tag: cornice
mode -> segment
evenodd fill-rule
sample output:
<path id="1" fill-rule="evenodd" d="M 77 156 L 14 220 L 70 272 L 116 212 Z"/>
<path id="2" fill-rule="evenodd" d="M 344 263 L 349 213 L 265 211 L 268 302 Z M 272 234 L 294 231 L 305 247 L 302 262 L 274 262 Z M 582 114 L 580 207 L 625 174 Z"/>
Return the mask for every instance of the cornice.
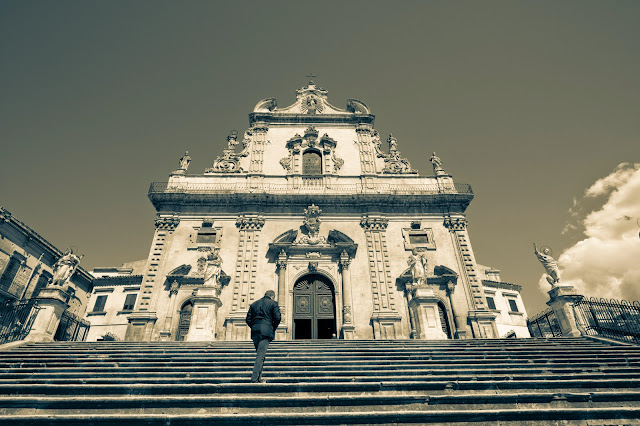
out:
<path id="1" fill-rule="evenodd" d="M 490 280 L 482 280 L 483 285 L 492 288 L 510 290 L 514 291 L 521 292 L 522 288 L 522 286 L 521 285 L 505 282 L 501 282 Z"/>
<path id="2" fill-rule="evenodd" d="M 95 278 L 93 282 L 94 286 L 111 285 L 126 285 L 141 284 L 143 277 L 143 275 L 122 275 L 118 276 L 108 276 Z"/>

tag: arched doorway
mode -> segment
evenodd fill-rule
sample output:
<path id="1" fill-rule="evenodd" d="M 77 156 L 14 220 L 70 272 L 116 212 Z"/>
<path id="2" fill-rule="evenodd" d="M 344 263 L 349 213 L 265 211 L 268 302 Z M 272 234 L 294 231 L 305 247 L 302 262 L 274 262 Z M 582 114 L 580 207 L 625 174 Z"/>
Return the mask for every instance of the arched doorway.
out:
<path id="1" fill-rule="evenodd" d="M 331 339 L 336 332 L 335 305 L 335 294 L 333 285 L 330 280 L 319 274 L 310 274 L 302 277 L 295 283 L 293 291 L 293 339 Z"/>
<path id="2" fill-rule="evenodd" d="M 182 308 L 180 312 L 180 316 L 176 338 L 177 341 L 184 341 L 189 331 L 193 307 L 192 303 L 189 301 L 182 306 Z"/>

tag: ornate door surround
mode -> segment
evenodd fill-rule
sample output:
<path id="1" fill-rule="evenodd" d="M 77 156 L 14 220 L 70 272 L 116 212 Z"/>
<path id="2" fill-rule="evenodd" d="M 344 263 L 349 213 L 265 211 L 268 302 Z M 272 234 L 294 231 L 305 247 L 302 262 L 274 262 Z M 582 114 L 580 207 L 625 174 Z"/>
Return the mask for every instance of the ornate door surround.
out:
<path id="1" fill-rule="evenodd" d="M 337 333 L 336 322 L 336 309 L 335 292 L 333 284 L 327 277 L 316 273 L 304 274 L 297 280 L 293 288 L 293 339 L 330 339 Z"/>

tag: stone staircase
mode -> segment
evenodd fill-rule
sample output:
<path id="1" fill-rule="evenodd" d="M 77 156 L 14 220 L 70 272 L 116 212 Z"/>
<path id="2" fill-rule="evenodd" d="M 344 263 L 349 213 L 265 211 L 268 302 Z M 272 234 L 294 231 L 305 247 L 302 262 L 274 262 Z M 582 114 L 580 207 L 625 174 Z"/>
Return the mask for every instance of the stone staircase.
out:
<path id="1" fill-rule="evenodd" d="M 0 424 L 123 425 L 269 424 L 451 424 L 475 422 L 479 424 L 640 424 L 640 347 L 616 344 L 584 338 L 556 338 L 552 339 L 514 339 L 423 341 L 275 341 L 269 347 L 263 376 L 268 382 L 260 384 L 248 383 L 255 353 L 251 342 L 63 342 L 27 344 L 0 352 Z"/>

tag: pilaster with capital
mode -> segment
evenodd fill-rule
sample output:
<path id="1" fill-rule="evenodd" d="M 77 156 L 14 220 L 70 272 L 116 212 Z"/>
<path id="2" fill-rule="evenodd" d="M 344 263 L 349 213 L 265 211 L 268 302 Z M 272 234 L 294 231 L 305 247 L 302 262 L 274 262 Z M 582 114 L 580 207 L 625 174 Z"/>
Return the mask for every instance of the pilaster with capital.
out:
<path id="1" fill-rule="evenodd" d="M 489 311 L 486 304 L 483 285 L 478 273 L 476 261 L 471 246 L 467 230 L 467 221 L 465 217 L 459 217 L 445 216 L 443 224 L 449 231 L 459 259 L 462 280 L 465 285 L 469 302 L 469 307 L 468 316 L 472 329 L 474 337 L 479 338 L 493 338 L 498 337 L 495 321 L 495 314 Z"/>
<path id="2" fill-rule="evenodd" d="M 257 247 L 259 243 L 260 234 L 265 222 L 265 218 L 259 215 L 241 214 L 236 221 L 236 226 L 239 231 L 236 264 L 246 266 L 236 268 L 233 284 L 230 310 L 225 321 L 226 340 L 243 340 L 249 338 L 249 331 L 244 321 L 249 304 L 259 297 L 256 293 L 256 286 L 258 279 L 257 273 L 258 255 Z"/>
<path id="3" fill-rule="evenodd" d="M 345 250 L 340 254 L 339 265 L 341 273 L 342 283 L 343 309 L 343 324 L 342 328 L 343 338 L 346 340 L 353 340 L 355 337 L 355 327 L 353 323 L 352 312 L 352 291 L 350 267 L 351 261 L 349 254 Z"/>
<path id="4" fill-rule="evenodd" d="M 179 287 L 178 281 L 174 280 L 170 288 L 169 295 L 170 299 L 168 312 L 165 318 L 164 330 L 160 332 L 160 341 L 166 341 L 170 340 L 171 334 L 171 328 L 173 319 L 173 315 L 176 309 L 176 297 L 178 293 Z"/>
<path id="5" fill-rule="evenodd" d="M 374 339 L 397 339 L 404 338 L 401 323 L 401 316 L 397 311 L 392 278 L 385 231 L 388 225 L 388 220 L 385 216 L 364 215 L 361 219 L 360 224 L 366 234 L 369 271 L 373 300 L 373 312 L 371 320 L 374 330 Z"/>
<path id="6" fill-rule="evenodd" d="M 282 340 L 286 339 L 287 330 L 286 299 L 287 292 L 286 275 L 287 263 L 288 261 L 286 252 L 282 249 L 277 258 L 276 265 L 278 276 L 278 297 L 277 301 L 280 308 L 281 316 L 281 322 L 276 332 L 277 339 Z"/>
<path id="7" fill-rule="evenodd" d="M 132 341 L 152 340 L 152 334 L 157 318 L 155 311 L 157 299 L 160 292 L 158 288 L 163 280 L 157 273 L 163 269 L 167 252 L 170 248 L 173 234 L 180 222 L 180 217 L 176 215 L 159 215 L 155 219 L 156 229 L 145 269 L 140 292 L 135 309 L 128 318 L 129 323 L 125 336 L 125 340 Z"/>

